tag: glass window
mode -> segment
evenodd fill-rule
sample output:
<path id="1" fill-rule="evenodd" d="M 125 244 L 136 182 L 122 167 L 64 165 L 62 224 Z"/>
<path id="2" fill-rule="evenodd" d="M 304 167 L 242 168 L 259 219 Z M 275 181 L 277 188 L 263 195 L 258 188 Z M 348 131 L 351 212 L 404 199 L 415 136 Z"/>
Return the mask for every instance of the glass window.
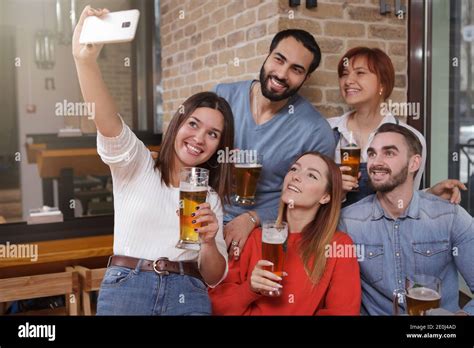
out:
<path id="1" fill-rule="evenodd" d="M 449 147 L 452 151 L 452 159 L 448 161 L 450 174 L 458 178 L 467 185 L 469 190 L 463 198 L 463 205 L 473 216 L 474 208 L 473 200 L 474 192 L 472 188 L 474 164 L 474 110 L 473 67 L 474 52 L 473 48 L 474 34 L 474 2 L 470 0 L 464 0 L 457 2 L 453 2 L 451 8 L 451 34 L 453 38 L 451 46 L 450 82 Z"/>
<path id="2" fill-rule="evenodd" d="M 96 152 L 96 128 L 84 107 L 72 55 L 71 41 L 73 29 L 84 7 L 88 4 L 98 8 L 107 7 L 111 12 L 135 8 L 140 10 L 141 16 L 135 39 L 132 43 L 105 45 L 98 59 L 104 79 L 125 121 L 146 144 L 158 145 L 162 138 L 156 133 L 161 133 L 161 81 L 159 28 L 155 28 L 155 9 L 159 10 L 159 1 L 99 0 L 94 1 L 74 0 L 1 0 L 0 5 L 0 64 L 0 143 L 0 223 L 28 221 L 31 211 L 46 206 L 59 208 L 65 220 L 87 216 L 113 213 L 112 185 L 108 168 L 100 160 Z"/>

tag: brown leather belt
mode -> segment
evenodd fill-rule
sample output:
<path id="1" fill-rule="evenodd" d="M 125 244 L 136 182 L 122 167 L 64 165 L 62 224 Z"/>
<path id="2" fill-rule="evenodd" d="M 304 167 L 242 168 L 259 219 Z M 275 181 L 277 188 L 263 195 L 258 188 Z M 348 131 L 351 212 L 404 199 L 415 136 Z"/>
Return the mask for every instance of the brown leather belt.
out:
<path id="1" fill-rule="evenodd" d="M 171 261 L 167 258 L 158 258 L 157 260 L 153 261 L 125 256 L 114 255 L 109 258 L 108 266 L 115 266 L 124 267 L 132 269 L 136 268 L 139 261 L 142 260 L 140 267 L 140 271 L 153 271 L 160 275 L 169 275 L 169 273 L 174 273 L 184 275 L 188 275 L 199 279 L 204 282 L 198 268 L 197 262 L 181 261 L 177 262 Z"/>

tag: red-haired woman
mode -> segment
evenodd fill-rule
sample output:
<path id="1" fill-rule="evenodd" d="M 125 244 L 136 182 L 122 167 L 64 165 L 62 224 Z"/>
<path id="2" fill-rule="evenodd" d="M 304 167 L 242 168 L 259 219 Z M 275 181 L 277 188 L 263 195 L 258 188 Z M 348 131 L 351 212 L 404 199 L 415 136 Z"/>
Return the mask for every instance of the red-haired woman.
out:
<path id="1" fill-rule="evenodd" d="M 339 117 L 327 119 L 333 129 L 336 140 L 336 146 L 335 159 L 336 163 L 341 163 L 340 152 L 341 137 L 350 142 L 350 132 L 357 134 L 357 141 L 361 149 L 361 155 L 360 176 L 358 180 L 350 175 L 346 174 L 351 168 L 344 166 L 340 168 L 343 174 L 343 190 L 346 195 L 345 207 L 373 193 L 368 181 L 367 162 L 367 149 L 373 138 L 376 130 L 384 123 L 396 123 L 408 128 L 418 137 L 422 146 L 422 162 L 419 170 L 415 178 L 415 189 L 419 189 L 426 161 L 426 142 L 424 136 L 414 128 L 398 120 L 391 112 L 390 103 L 386 103 L 392 92 L 395 82 L 395 72 L 391 59 L 380 48 L 356 47 L 346 52 L 339 62 L 337 70 L 338 71 L 340 92 L 342 97 L 352 110 Z M 463 184 L 456 180 L 445 180 L 431 188 L 428 192 L 441 196 L 454 202 L 460 202 L 460 193 L 459 188 L 466 189 Z M 414 114 L 407 117 L 422 117 Z"/>
<path id="2" fill-rule="evenodd" d="M 153 161 L 149 151 L 122 120 L 103 80 L 96 59 L 102 46 L 78 44 L 85 17 L 104 15 L 107 11 L 85 7 L 75 31 L 73 39 L 73 54 L 84 100 L 89 103 L 94 103 L 96 112 L 94 120 L 97 128 L 97 148 L 102 160 L 110 166 L 113 182 L 115 219 L 114 234 L 114 255 L 111 259 L 99 292 L 97 314 L 103 315 L 211 315 L 211 307 L 206 284 L 213 287 L 226 275 L 227 257 L 222 224 L 223 214 L 221 200 L 229 195 L 231 186 L 231 164 L 216 163 L 218 150 L 233 147 L 233 116 L 229 105 L 225 100 L 210 92 L 197 93 L 187 99 L 173 117 L 163 141 L 157 161 Z M 201 247 L 199 251 L 179 249 L 175 247 L 179 239 L 179 173 L 181 168 L 198 166 L 209 169 L 209 184 L 211 188 L 207 202 L 199 205 L 193 223 L 206 223 L 206 226 L 194 229 L 201 235 Z"/>
<path id="3" fill-rule="evenodd" d="M 210 292 L 214 315 L 359 315 L 360 311 L 361 292 L 359 270 L 355 249 L 349 236 L 336 230 L 340 214 L 341 184 L 341 173 L 336 164 L 329 158 L 316 152 L 309 152 L 300 156 L 291 167 L 284 180 L 281 201 L 283 208 L 283 221 L 287 222 L 289 230 L 284 267 L 286 275 L 283 279 L 262 268 L 271 265 L 268 260 L 262 260 L 262 232 L 259 227 L 251 233 L 238 261 L 233 260 L 229 265 L 229 272 L 225 280 Z M 282 291 L 280 297 L 267 297 L 262 292 L 278 290 Z M 337 250 L 344 250 L 347 252 L 337 254 Z"/>

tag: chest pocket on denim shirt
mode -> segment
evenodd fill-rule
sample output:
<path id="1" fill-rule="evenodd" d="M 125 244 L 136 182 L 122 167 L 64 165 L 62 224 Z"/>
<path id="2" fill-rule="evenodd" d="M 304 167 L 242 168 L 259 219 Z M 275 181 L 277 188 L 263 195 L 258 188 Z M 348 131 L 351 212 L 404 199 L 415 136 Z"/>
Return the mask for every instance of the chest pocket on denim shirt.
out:
<path id="1" fill-rule="evenodd" d="M 361 274 L 362 278 L 371 284 L 382 280 L 383 276 L 383 267 L 384 249 L 382 244 L 370 245 L 372 244 L 363 244 L 364 252 L 364 259 L 359 264 L 362 271 Z"/>
<path id="2" fill-rule="evenodd" d="M 425 274 L 434 276 L 438 276 L 443 271 L 447 264 L 449 259 L 449 243 L 445 239 L 444 241 L 422 242 L 414 242 L 413 247 L 415 267 L 415 272 L 418 274 Z"/>

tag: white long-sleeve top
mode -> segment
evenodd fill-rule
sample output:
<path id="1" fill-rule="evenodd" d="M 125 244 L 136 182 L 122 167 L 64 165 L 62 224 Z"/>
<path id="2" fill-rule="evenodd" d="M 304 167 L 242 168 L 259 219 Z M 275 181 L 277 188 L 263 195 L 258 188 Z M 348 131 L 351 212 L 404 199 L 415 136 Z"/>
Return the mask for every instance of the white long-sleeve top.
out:
<path id="1" fill-rule="evenodd" d="M 149 151 L 143 143 L 122 120 L 122 132 L 116 137 L 106 137 L 97 131 L 97 148 L 102 161 L 110 166 L 113 183 L 114 207 L 114 254 L 151 260 L 155 260 L 160 257 L 166 257 L 173 261 L 199 261 L 199 251 L 180 249 L 175 247 L 179 240 L 179 188 L 169 187 L 161 183 L 161 174 L 154 166 L 154 162 Z M 223 211 L 221 202 L 216 192 L 210 189 L 207 200 L 218 219 L 219 229 L 215 239 L 219 251 L 227 261 L 226 245 L 223 236 Z"/>

